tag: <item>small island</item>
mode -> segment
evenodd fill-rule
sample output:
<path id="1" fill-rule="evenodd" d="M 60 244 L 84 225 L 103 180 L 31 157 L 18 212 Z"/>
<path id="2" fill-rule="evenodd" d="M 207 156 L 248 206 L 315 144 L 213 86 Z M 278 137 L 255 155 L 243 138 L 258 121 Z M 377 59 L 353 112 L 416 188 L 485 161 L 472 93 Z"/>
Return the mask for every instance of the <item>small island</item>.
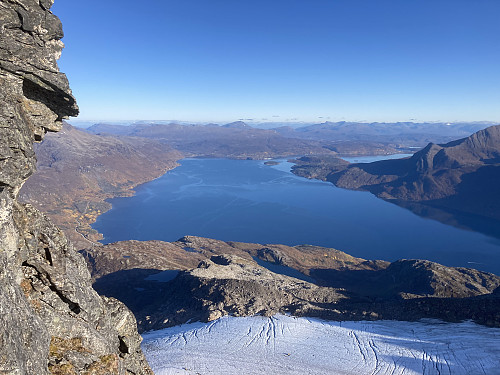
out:
<path id="1" fill-rule="evenodd" d="M 276 161 L 271 160 L 269 161 L 264 162 L 265 165 L 272 166 L 279 165 L 280 163 Z"/>

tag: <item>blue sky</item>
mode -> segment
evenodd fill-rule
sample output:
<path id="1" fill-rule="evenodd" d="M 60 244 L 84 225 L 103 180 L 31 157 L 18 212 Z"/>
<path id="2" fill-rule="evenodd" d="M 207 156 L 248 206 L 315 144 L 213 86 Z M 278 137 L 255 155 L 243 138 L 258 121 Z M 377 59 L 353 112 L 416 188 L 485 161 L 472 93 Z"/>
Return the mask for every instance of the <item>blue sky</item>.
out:
<path id="1" fill-rule="evenodd" d="M 102 0 L 70 1 L 56 0 L 53 11 L 63 22 L 66 46 L 59 65 L 67 75 L 80 107 L 82 120 L 108 120 L 169 119 L 226 122 L 244 118 L 259 121 L 420 121 L 500 121 L 500 32 L 498 26 L 500 0 L 251 0 L 170 0 L 120 1 Z"/>

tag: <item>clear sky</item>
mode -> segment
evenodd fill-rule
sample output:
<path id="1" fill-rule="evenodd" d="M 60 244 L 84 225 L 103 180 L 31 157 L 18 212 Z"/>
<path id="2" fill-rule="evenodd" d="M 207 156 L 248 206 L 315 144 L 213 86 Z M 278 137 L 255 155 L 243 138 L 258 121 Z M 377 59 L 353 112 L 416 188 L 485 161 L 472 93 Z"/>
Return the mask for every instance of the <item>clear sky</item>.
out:
<path id="1" fill-rule="evenodd" d="M 500 0 L 175 0 L 57 0 L 52 11 L 63 20 L 66 47 L 59 65 L 67 75 L 81 110 L 82 120 L 106 120 L 169 119 L 224 122 L 245 119 L 260 121 L 429 121 L 468 121 L 481 120 L 500 121 Z"/>

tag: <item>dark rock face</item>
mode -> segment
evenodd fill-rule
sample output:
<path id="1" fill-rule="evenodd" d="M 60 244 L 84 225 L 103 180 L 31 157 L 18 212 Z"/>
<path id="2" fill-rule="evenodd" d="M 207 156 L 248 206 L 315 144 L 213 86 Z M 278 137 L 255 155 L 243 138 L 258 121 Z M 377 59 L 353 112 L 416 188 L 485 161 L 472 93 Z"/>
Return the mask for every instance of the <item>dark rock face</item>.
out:
<path id="1" fill-rule="evenodd" d="M 73 248 L 59 229 L 32 206 L 18 203 L 17 196 L 22 184 L 34 171 L 36 162 L 32 142 L 41 140 L 46 131 L 58 131 L 62 125 L 61 119 L 79 112 L 65 76 L 59 72 L 56 61 L 63 47 L 61 22 L 50 11 L 52 0 L 22 0 L 14 1 L 0 0 L 0 270 L 0 372 L 8 374 L 147 374 L 151 372 L 140 350 L 140 338 L 136 330 L 135 318 L 125 306 L 113 299 L 100 297 L 92 288 L 90 278 L 83 259 Z"/>

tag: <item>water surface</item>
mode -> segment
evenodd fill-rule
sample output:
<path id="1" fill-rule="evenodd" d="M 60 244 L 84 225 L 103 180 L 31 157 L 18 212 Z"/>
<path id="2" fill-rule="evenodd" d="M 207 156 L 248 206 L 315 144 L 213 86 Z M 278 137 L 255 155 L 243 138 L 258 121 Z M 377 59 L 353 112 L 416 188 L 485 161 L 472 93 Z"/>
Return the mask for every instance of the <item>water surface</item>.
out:
<path id="1" fill-rule="evenodd" d="M 410 211 L 379 199 L 367 192 L 350 191 L 338 188 L 329 183 L 298 177 L 289 172 L 291 164 L 283 161 L 278 166 L 266 166 L 263 161 L 216 159 L 183 159 L 179 167 L 159 178 L 138 187 L 134 197 L 111 199 L 113 209 L 100 216 L 93 227 L 105 235 L 104 243 L 130 239 L 174 241 L 185 235 L 203 236 L 222 240 L 261 243 L 278 243 L 290 245 L 309 244 L 332 247 L 362 258 L 392 261 L 403 258 L 429 259 L 446 265 L 472 267 L 500 274 L 500 240 L 476 232 L 463 230 L 415 215 Z"/>

